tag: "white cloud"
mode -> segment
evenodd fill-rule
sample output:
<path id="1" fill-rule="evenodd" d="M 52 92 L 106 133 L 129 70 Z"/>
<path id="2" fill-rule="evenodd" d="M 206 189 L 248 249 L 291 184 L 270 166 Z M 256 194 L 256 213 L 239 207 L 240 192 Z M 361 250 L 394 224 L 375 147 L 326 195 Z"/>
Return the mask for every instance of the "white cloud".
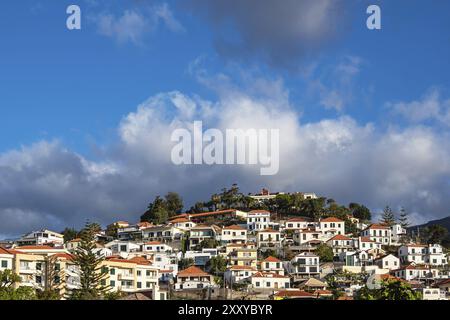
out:
<path id="1" fill-rule="evenodd" d="M 450 126 L 450 99 L 445 100 L 441 98 L 440 90 L 432 88 L 418 100 L 407 102 L 391 102 L 386 104 L 391 110 L 394 115 L 399 115 L 414 123 L 420 123 L 429 120 L 434 120 L 443 124 Z"/>
<path id="2" fill-rule="evenodd" d="M 403 204 L 417 220 L 444 216 L 450 204 L 448 190 L 450 178 L 450 149 L 448 132 L 438 132 L 423 126 L 381 131 L 372 124 L 360 124 L 348 116 L 302 124 L 299 113 L 289 100 L 289 94 L 280 81 L 253 80 L 245 87 L 238 87 L 229 82 L 204 78 L 218 94 L 218 100 L 210 101 L 178 92 L 157 94 L 138 106 L 136 111 L 125 116 L 118 127 L 118 140 L 114 145 L 102 146 L 103 153 L 94 161 L 67 149 L 59 142 L 42 142 L 0 155 L 0 206 L 0 234 L 16 234 L 44 226 L 59 229 L 65 226 L 79 226 L 87 219 L 107 223 L 116 219 L 136 220 L 154 196 L 169 191 L 179 191 L 188 203 L 204 198 L 237 181 L 244 192 L 254 192 L 263 186 L 282 191 L 312 191 L 346 203 L 354 200 L 375 209 L 389 204 L 394 208 Z M 205 126 L 219 128 L 280 128 L 280 173 L 272 177 L 259 176 L 259 168 L 251 166 L 174 166 L 170 159 L 171 146 L 170 135 L 175 128 L 190 128 L 194 120 L 203 120 Z"/>
<path id="3" fill-rule="evenodd" d="M 130 42 L 136 45 L 142 45 L 144 42 L 147 35 L 152 33 L 157 29 L 159 25 L 163 25 L 171 31 L 174 32 L 184 32 L 185 30 L 181 24 L 174 16 L 167 3 L 163 3 L 155 6 L 136 9 L 129 9 L 124 11 L 122 15 L 117 16 L 110 13 L 104 13 L 98 14 L 95 18 L 97 25 L 98 33 L 102 35 L 116 39 L 117 42 L 122 43 Z"/>

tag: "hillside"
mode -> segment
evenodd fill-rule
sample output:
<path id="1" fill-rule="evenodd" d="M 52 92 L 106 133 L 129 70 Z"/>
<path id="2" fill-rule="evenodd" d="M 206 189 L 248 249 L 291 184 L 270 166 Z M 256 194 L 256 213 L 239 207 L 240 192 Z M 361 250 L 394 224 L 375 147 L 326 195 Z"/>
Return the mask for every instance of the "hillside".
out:
<path id="1" fill-rule="evenodd" d="M 445 218 L 437 220 L 433 220 L 421 225 L 419 225 L 413 226 L 409 228 L 408 227 L 409 231 L 414 230 L 415 230 L 418 228 L 420 228 L 421 229 L 431 225 L 440 225 L 446 228 L 449 232 L 450 234 L 450 216 Z"/>

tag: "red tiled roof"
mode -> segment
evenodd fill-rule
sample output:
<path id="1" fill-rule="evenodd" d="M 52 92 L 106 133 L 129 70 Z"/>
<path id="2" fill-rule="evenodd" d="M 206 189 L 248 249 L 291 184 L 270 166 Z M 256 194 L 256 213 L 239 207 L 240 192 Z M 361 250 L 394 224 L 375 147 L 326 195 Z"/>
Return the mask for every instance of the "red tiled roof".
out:
<path id="1" fill-rule="evenodd" d="M 146 242 L 145 245 L 159 245 L 163 244 L 159 241 L 149 241 L 151 242 Z"/>
<path id="2" fill-rule="evenodd" d="M 346 236 L 342 235 L 335 235 L 335 236 L 328 240 L 328 241 L 335 240 L 352 240 L 352 239 Z"/>
<path id="3" fill-rule="evenodd" d="M 287 220 L 286 222 L 306 222 L 308 221 L 304 219 L 299 217 L 295 217 L 297 218 L 292 218 Z"/>
<path id="4" fill-rule="evenodd" d="M 334 294 L 331 291 L 327 290 L 316 290 L 315 289 L 314 294 L 320 296 L 322 295 L 327 296 Z"/>
<path id="5" fill-rule="evenodd" d="M 335 217 L 330 217 L 320 220 L 320 222 L 342 222 L 344 221 Z"/>
<path id="6" fill-rule="evenodd" d="M 267 258 L 262 261 L 264 262 L 281 262 L 280 260 L 272 256 L 271 256 L 267 257 Z"/>
<path id="7" fill-rule="evenodd" d="M 69 241 L 71 243 L 76 242 L 80 242 L 83 240 L 80 238 L 77 238 L 73 239 Z"/>
<path id="8" fill-rule="evenodd" d="M 9 253 L 11 252 L 7 249 L 2 247 L 0 247 L 0 254 L 6 254 L 10 255 L 8 254 L 12 254 L 14 253 Z"/>
<path id="9" fill-rule="evenodd" d="M 228 269 L 231 270 L 244 270 L 255 271 L 257 270 L 253 267 L 249 266 L 235 265 L 236 266 L 232 266 Z"/>
<path id="10" fill-rule="evenodd" d="M 138 264 L 144 265 L 148 265 L 152 264 L 151 261 L 150 261 L 143 257 L 138 256 L 134 257 L 128 260 L 134 262 Z"/>
<path id="11" fill-rule="evenodd" d="M 195 266 L 192 266 L 178 272 L 177 277 L 184 277 L 201 276 L 212 276 L 199 268 Z"/>
<path id="12" fill-rule="evenodd" d="M 376 224 L 371 224 L 370 226 L 366 228 L 366 230 L 369 229 L 388 229 L 390 228 L 386 225 L 380 224 L 374 223 Z"/>
<path id="13" fill-rule="evenodd" d="M 190 214 L 191 219 L 192 218 L 195 218 L 211 216 L 225 214 L 231 214 L 237 211 L 234 209 L 229 209 L 227 210 L 223 210 L 210 212 L 198 213 L 194 214 Z"/>
<path id="14" fill-rule="evenodd" d="M 265 210 L 252 210 L 247 213 L 271 213 L 269 211 Z"/>
<path id="15" fill-rule="evenodd" d="M 364 242 L 374 242 L 376 241 L 372 240 L 368 237 L 361 237 L 361 241 Z"/>
<path id="16" fill-rule="evenodd" d="M 59 249 L 57 248 L 46 245 L 28 245 L 24 246 L 16 247 L 17 250 L 48 250 Z"/>

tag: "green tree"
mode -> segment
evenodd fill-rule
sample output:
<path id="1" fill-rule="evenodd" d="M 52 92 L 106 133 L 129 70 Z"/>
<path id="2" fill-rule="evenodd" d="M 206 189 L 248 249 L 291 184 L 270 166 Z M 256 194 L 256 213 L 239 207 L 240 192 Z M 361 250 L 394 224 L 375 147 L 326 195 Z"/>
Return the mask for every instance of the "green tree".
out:
<path id="1" fill-rule="evenodd" d="M 107 236 L 114 237 L 112 238 L 117 238 L 118 229 L 119 227 L 117 223 L 113 223 L 108 225 L 105 232 Z"/>
<path id="2" fill-rule="evenodd" d="M 443 240 L 447 238 L 448 234 L 448 230 L 444 227 L 440 225 L 430 225 L 424 229 L 424 235 L 425 241 L 429 244 L 440 244 L 444 241 Z"/>
<path id="3" fill-rule="evenodd" d="M 165 195 L 166 208 L 168 212 L 169 217 L 179 214 L 182 212 L 184 205 L 183 206 L 183 201 L 179 194 L 175 192 L 168 192 L 166 196 Z"/>
<path id="4" fill-rule="evenodd" d="M 399 220 L 400 225 L 404 228 L 408 228 L 410 224 L 409 221 L 408 217 L 408 213 L 403 206 L 400 211 L 400 215 Z"/>
<path id="5" fill-rule="evenodd" d="M 389 206 L 386 206 L 383 211 L 382 217 L 381 218 L 381 222 L 386 225 L 390 227 L 395 224 L 395 216 L 392 210 Z"/>
<path id="6" fill-rule="evenodd" d="M 370 221 L 371 219 L 371 213 L 369 209 L 363 205 L 361 205 L 356 203 L 352 203 L 349 205 L 349 209 L 351 210 L 353 217 L 360 219 L 362 221 Z"/>
<path id="7" fill-rule="evenodd" d="M 227 262 L 225 258 L 222 256 L 220 255 L 212 257 L 208 262 L 207 265 L 210 269 L 216 276 L 219 275 L 223 274 L 226 270 L 227 266 Z"/>
<path id="8" fill-rule="evenodd" d="M 332 262 L 334 257 L 334 255 L 331 247 L 323 243 L 319 245 L 314 252 L 315 252 L 315 254 L 319 256 L 321 262 Z"/>
<path id="9" fill-rule="evenodd" d="M 16 289 L 13 287 L 17 284 L 20 283 L 21 279 L 19 275 L 15 274 L 12 270 L 7 269 L 0 272 L 0 300 L 36 300 L 36 293 L 34 289 L 30 287 L 20 287 Z"/>
<path id="10" fill-rule="evenodd" d="M 64 237 L 64 242 L 67 242 L 72 240 L 78 237 L 78 231 L 77 231 L 73 228 L 65 228 L 61 233 Z"/>
<path id="11" fill-rule="evenodd" d="M 194 265 L 194 260 L 191 258 L 183 258 L 179 260 L 178 265 L 180 270 L 183 270 L 189 267 Z"/>
<path id="12" fill-rule="evenodd" d="M 81 232 L 81 240 L 80 244 L 76 249 L 73 255 L 73 261 L 79 269 L 80 282 L 81 286 L 80 289 L 73 290 L 71 298 L 81 300 L 93 300 L 100 299 L 108 291 L 108 287 L 102 284 L 102 280 L 105 280 L 107 272 L 101 265 L 105 258 L 101 256 L 96 255 L 94 251 L 96 247 L 95 238 L 95 234 L 96 224 L 87 222 L 85 227 Z"/>
<path id="13" fill-rule="evenodd" d="M 169 216 L 169 213 L 167 207 L 166 201 L 159 196 L 156 196 L 155 200 L 151 203 L 148 206 L 147 210 L 141 217 L 141 222 L 151 222 L 156 224 L 160 224 L 166 222 Z"/>
<path id="14" fill-rule="evenodd" d="M 398 280 L 386 280 L 381 283 L 381 287 L 378 289 L 370 289 L 366 286 L 359 290 L 356 296 L 359 300 L 418 300 L 422 299 L 419 291 L 414 291 L 408 283 L 404 281 Z"/>
<path id="15" fill-rule="evenodd" d="M 42 290 L 37 290 L 37 298 L 40 300 L 60 300 L 62 296 L 61 295 L 61 290 L 64 285 L 65 279 L 64 275 L 60 267 L 57 257 L 53 255 L 54 256 L 46 256 L 41 266 L 41 269 L 43 273 L 44 285 Z"/>

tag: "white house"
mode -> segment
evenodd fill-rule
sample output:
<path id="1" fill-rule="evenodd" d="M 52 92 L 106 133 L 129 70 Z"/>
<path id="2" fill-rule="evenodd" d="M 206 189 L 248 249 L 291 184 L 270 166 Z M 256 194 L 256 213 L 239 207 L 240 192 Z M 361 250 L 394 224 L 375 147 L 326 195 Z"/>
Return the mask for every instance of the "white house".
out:
<path id="1" fill-rule="evenodd" d="M 222 228 L 221 237 L 221 241 L 223 244 L 232 243 L 246 243 L 247 241 L 247 229 L 240 227 L 242 226 L 234 225 L 230 225 L 232 226 L 227 226 Z"/>
<path id="2" fill-rule="evenodd" d="M 177 218 L 175 219 L 170 221 L 170 224 L 179 229 L 186 231 L 196 226 L 196 223 L 193 222 L 186 218 Z"/>
<path id="3" fill-rule="evenodd" d="M 167 244 L 163 243 L 162 243 L 159 241 L 149 241 L 151 242 L 147 242 L 142 245 L 142 251 L 145 252 L 155 253 L 164 252 L 172 252 L 173 250 L 173 248 Z"/>
<path id="4" fill-rule="evenodd" d="M 281 289 L 290 288 L 290 277 L 277 274 L 278 273 L 256 272 L 251 278 L 252 287 L 255 289 Z"/>
<path id="5" fill-rule="evenodd" d="M 400 266 L 400 259 L 397 257 L 391 254 L 389 254 L 374 260 L 374 263 L 380 267 L 378 268 L 385 269 L 394 270 L 399 268 Z"/>
<path id="6" fill-rule="evenodd" d="M 16 241 L 17 245 L 21 246 L 30 245 L 42 245 L 46 244 L 63 245 L 64 243 L 64 237 L 62 234 L 48 230 L 44 229 L 32 232 L 25 235 Z"/>
<path id="7" fill-rule="evenodd" d="M 292 218 L 288 220 L 285 221 L 284 225 L 284 229 L 287 230 L 295 230 L 306 229 L 311 223 L 306 220 L 305 219 L 300 217 L 295 217 L 297 218 Z"/>
<path id="8" fill-rule="evenodd" d="M 122 256 L 123 257 L 127 257 L 128 253 L 141 251 L 141 245 L 133 242 L 127 241 L 114 240 L 104 245 L 106 246 L 105 247 L 111 250 L 113 254 L 118 254 Z"/>
<path id="9" fill-rule="evenodd" d="M 442 247 L 438 244 L 429 245 L 415 244 L 407 244 L 399 247 L 398 251 L 398 255 L 402 263 L 409 263 L 413 262 L 417 264 L 427 264 L 435 266 L 445 265 L 448 263 L 445 255 L 442 250 Z"/>
<path id="10" fill-rule="evenodd" d="M 270 225 L 270 212 L 269 212 L 265 210 L 253 210 L 247 213 L 247 229 L 250 231 L 260 231 L 266 229 L 268 229 Z"/>
<path id="11" fill-rule="evenodd" d="M 395 224 L 391 226 L 391 245 L 399 245 L 402 241 L 406 235 L 406 229 L 404 228 L 399 224 Z"/>
<path id="12" fill-rule="evenodd" d="M 381 243 L 373 240 L 369 237 L 359 237 L 357 240 L 357 242 L 356 247 L 360 250 L 365 250 L 376 249 L 380 250 L 381 248 Z"/>
<path id="13" fill-rule="evenodd" d="M 246 281 L 250 282 L 253 275 L 258 272 L 256 268 L 249 266 L 240 266 L 236 265 L 228 268 L 225 272 L 224 276 L 227 283 L 228 284 L 241 283 L 245 281 Z"/>
<path id="14" fill-rule="evenodd" d="M 266 230 L 259 231 L 257 235 L 257 243 L 258 247 L 280 247 L 281 245 L 281 235 L 280 231 L 275 230 L 271 229 L 264 229 Z"/>
<path id="15" fill-rule="evenodd" d="M 175 289 L 176 290 L 197 289 L 201 289 L 215 286 L 214 279 L 212 275 L 207 273 L 199 268 L 194 266 L 191 266 L 186 269 L 179 271 L 176 278 Z"/>
<path id="16" fill-rule="evenodd" d="M 372 224 L 361 232 L 361 236 L 364 237 L 368 237 L 372 240 L 383 245 L 390 245 L 391 243 L 391 230 L 388 226 L 381 224 Z"/>
<path id="17" fill-rule="evenodd" d="M 355 251 L 355 248 L 353 239 L 341 234 L 339 234 L 334 236 L 327 241 L 326 242 L 327 245 L 331 247 L 335 256 L 340 256 L 338 255 L 342 252 L 352 251 Z"/>
<path id="18" fill-rule="evenodd" d="M 321 232 L 317 230 L 307 228 L 309 229 L 303 229 L 297 230 L 294 232 L 293 239 L 295 244 L 298 245 L 305 245 L 311 242 L 312 241 L 321 241 Z"/>
<path id="19" fill-rule="evenodd" d="M 280 275 L 285 275 L 285 271 L 282 262 L 278 259 L 272 256 L 269 256 L 261 262 L 261 269 L 263 272 L 267 272 L 276 273 Z"/>
<path id="20" fill-rule="evenodd" d="M 293 258 L 289 264 L 289 271 L 297 276 L 302 277 L 317 277 L 320 273 L 320 257 L 312 253 L 304 252 L 297 255 Z"/>
<path id="21" fill-rule="evenodd" d="M 14 255 L 8 251 L 8 250 L 1 247 L 0 248 L 0 271 L 4 271 L 6 269 L 13 270 L 13 263 Z"/>
<path id="22" fill-rule="evenodd" d="M 424 266 L 417 266 L 412 264 L 395 270 L 392 270 L 390 273 L 399 278 L 401 278 L 407 280 L 407 281 L 414 280 L 433 279 L 439 277 L 439 271 L 438 269 L 428 268 Z"/>
<path id="23" fill-rule="evenodd" d="M 345 234 L 345 222 L 342 220 L 335 217 L 327 217 L 329 218 L 320 219 L 319 224 L 319 228 L 321 232 L 325 235 L 329 235 L 332 236 L 340 234 L 343 235 Z"/>

